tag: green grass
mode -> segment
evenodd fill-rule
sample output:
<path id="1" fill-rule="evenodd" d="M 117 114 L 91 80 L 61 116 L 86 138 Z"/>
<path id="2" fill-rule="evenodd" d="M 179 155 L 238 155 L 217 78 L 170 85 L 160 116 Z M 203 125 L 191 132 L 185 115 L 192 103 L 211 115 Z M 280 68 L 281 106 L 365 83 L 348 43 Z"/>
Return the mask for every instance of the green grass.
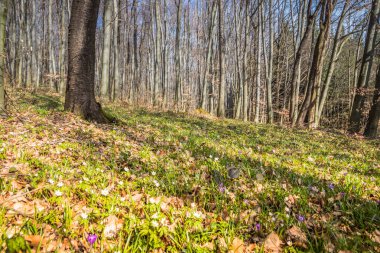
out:
<path id="1" fill-rule="evenodd" d="M 10 214 L 13 202 L 9 200 L 0 210 L 0 251 L 4 250 L 9 236 L 19 239 L 18 235 L 33 234 L 44 235 L 46 247 L 54 241 L 62 242 L 68 251 L 91 249 L 85 238 L 90 232 L 100 236 L 93 246 L 95 251 L 124 252 L 187 252 L 225 252 L 235 238 L 239 238 L 258 252 L 263 251 L 262 244 L 269 233 L 276 232 L 283 242 L 282 248 L 287 252 L 323 252 L 333 245 L 333 251 L 346 250 L 353 252 L 376 252 L 379 248 L 372 236 L 380 228 L 379 193 L 380 177 L 380 144 L 378 140 L 370 141 L 320 131 L 298 130 L 269 125 L 245 123 L 233 120 L 215 120 L 184 114 L 127 109 L 113 105 L 106 107 L 107 113 L 118 119 L 119 124 L 101 125 L 89 123 L 63 112 L 61 102 L 53 96 L 27 95 L 19 101 L 19 116 L 0 122 L 0 173 L 4 173 L 0 181 L 0 202 L 27 190 L 35 190 L 24 196 L 23 206 L 30 209 L 32 216 Z M 307 237 L 306 247 L 297 247 L 297 241 L 288 244 L 287 231 L 293 226 L 298 226 Z M 113 237 L 105 238 L 108 217 L 116 217 L 118 227 Z M 228 166 L 239 168 L 242 174 L 236 179 L 228 179 Z M 44 210 L 38 210 L 35 200 Z"/>

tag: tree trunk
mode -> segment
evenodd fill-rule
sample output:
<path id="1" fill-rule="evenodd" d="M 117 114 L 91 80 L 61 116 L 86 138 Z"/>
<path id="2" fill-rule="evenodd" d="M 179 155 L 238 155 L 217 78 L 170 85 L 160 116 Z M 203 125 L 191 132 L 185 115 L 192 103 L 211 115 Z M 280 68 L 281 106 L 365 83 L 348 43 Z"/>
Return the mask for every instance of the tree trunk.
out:
<path id="1" fill-rule="evenodd" d="M 95 69 L 95 37 L 99 4 L 99 0 L 74 0 L 72 4 L 70 24 L 69 25 L 68 48 L 68 76 L 65 103 L 64 109 L 79 115 L 88 120 L 93 120 L 100 123 L 108 121 L 101 108 L 100 104 L 96 102 L 94 89 Z"/>
<path id="2" fill-rule="evenodd" d="M 104 99 L 110 99 L 110 80 L 109 76 L 110 66 L 110 61 L 111 39 L 111 32 L 112 4 L 112 0 L 105 0 L 104 4 L 105 4 L 103 23 L 104 34 L 103 41 L 102 64 L 101 87 L 101 97 Z"/>
<path id="3" fill-rule="evenodd" d="M 4 72 L 6 64 L 5 52 L 6 28 L 7 17 L 8 7 L 8 0 L 5 0 L 0 2 L 0 115 L 4 114 L 5 106 L 5 92 L 4 88 L 5 82 Z"/>
<path id="4" fill-rule="evenodd" d="M 369 115 L 368 121 L 365 129 L 364 134 L 366 137 L 375 138 L 377 137 L 378 128 L 379 124 L 380 116 L 380 63 L 378 66 L 376 80 L 372 106 L 370 110 Z"/>
<path id="5" fill-rule="evenodd" d="M 218 22 L 219 32 L 219 90 L 218 107 L 217 116 L 223 118 L 225 117 L 225 89 L 224 70 L 224 55 L 225 51 L 224 32 L 224 19 L 223 21 L 224 13 L 224 7 L 223 9 L 224 2 L 223 0 L 219 0 L 218 2 L 219 16 Z"/>
<path id="6" fill-rule="evenodd" d="M 366 90 L 368 86 L 369 81 L 369 77 L 371 70 L 373 60 L 374 48 L 376 37 L 375 38 L 377 19 L 378 19 L 380 4 L 380 0 L 373 0 L 371 10 L 365 44 L 357 85 L 351 113 L 350 118 L 349 132 L 354 133 L 360 132 L 362 119 L 364 118 L 364 105 L 366 94 Z"/>
<path id="7" fill-rule="evenodd" d="M 178 0 L 177 7 L 177 24 L 176 28 L 175 49 L 175 106 L 178 111 L 178 107 L 181 102 L 181 72 L 181 68 L 180 47 L 180 37 L 181 29 L 182 1 L 184 0 Z"/>

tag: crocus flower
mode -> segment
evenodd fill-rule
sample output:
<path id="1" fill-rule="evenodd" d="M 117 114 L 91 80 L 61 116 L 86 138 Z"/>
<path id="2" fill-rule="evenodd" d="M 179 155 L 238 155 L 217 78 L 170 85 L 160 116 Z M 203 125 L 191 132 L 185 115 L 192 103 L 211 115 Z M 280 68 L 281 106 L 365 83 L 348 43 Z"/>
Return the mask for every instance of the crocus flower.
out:
<path id="1" fill-rule="evenodd" d="M 260 223 L 256 223 L 255 225 L 255 229 L 258 231 L 260 231 L 261 227 L 261 224 Z"/>
<path id="2" fill-rule="evenodd" d="M 334 189 L 334 185 L 335 184 L 331 183 L 328 185 L 329 189 L 333 190 Z"/>
<path id="3" fill-rule="evenodd" d="M 224 183 L 220 183 L 219 186 L 219 191 L 222 193 L 224 193 L 226 189 L 226 187 L 222 184 Z"/>
<path id="4" fill-rule="evenodd" d="M 298 215 L 297 218 L 299 222 L 304 222 L 305 221 L 305 217 L 301 215 Z"/>
<path id="5" fill-rule="evenodd" d="M 92 246 L 95 242 L 97 239 L 97 235 L 95 234 L 89 234 L 87 238 L 88 243 Z"/>

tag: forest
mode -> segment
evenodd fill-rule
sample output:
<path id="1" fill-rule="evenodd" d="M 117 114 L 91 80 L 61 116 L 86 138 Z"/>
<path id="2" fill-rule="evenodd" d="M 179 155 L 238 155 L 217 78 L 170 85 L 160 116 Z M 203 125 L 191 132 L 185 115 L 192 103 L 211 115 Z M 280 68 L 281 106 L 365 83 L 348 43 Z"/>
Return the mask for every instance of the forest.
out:
<path id="1" fill-rule="evenodd" d="M 380 13 L 380 0 L 0 0 L 0 252 L 341 252 L 376 252 L 380 251 Z"/>

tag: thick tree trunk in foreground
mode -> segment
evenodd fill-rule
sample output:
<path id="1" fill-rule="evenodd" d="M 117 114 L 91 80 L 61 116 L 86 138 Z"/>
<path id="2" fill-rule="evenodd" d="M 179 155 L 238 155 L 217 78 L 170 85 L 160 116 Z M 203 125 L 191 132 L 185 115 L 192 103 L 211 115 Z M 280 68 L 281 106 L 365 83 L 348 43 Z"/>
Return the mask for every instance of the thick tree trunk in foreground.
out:
<path id="1" fill-rule="evenodd" d="M 5 61 L 5 46 L 6 28 L 7 12 L 7 8 L 8 0 L 3 1 L 3 0 L 0 3 L 0 115 L 4 113 L 5 107 L 5 98 L 4 83 Z"/>
<path id="2" fill-rule="evenodd" d="M 364 135 L 368 137 L 375 138 L 377 135 L 379 122 L 380 120 L 380 63 L 378 66 L 374 93 L 373 102 L 371 109 L 369 113 L 369 117 L 365 130 Z"/>
<path id="3" fill-rule="evenodd" d="M 81 116 L 88 120 L 92 120 L 103 123 L 108 121 L 101 109 L 100 103 L 96 103 L 94 89 L 95 67 L 95 37 L 96 27 L 99 5 L 99 0 L 74 0 L 72 4 L 71 17 L 69 27 L 68 50 L 68 76 L 65 103 L 65 110 L 72 112 Z"/>

